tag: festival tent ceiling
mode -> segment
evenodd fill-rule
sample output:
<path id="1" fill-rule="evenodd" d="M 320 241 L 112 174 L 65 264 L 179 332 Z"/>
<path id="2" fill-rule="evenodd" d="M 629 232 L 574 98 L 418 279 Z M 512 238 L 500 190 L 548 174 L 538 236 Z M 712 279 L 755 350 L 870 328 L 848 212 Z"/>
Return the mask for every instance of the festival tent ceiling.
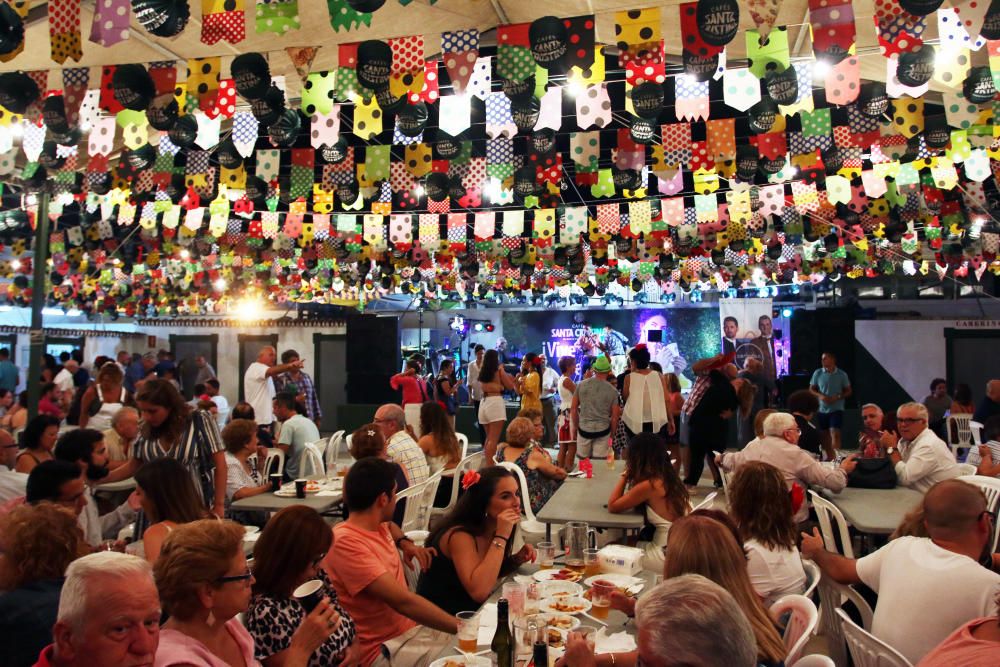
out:
<path id="1" fill-rule="evenodd" d="M 1000 55 L 1000 39 L 1000 12 L 970 0 L 805 0 L 597 1 L 431 0 L 56 0 L 0 0 L 0 92 L 0 174 L 0 179 L 32 189 L 52 183 L 49 301 L 104 312 L 153 315 L 215 312 L 240 297 L 278 302 L 361 303 L 399 292 L 426 299 L 640 296 L 658 302 L 711 289 L 728 293 L 894 274 L 979 280 L 987 270 L 998 274 L 998 144 L 993 120 Z M 9 299 L 22 304 L 30 295 L 31 229 L 38 208 L 34 198 L 11 199 L 8 187 L 0 235 L 9 252 L 0 266 Z M 23 16 L 24 38 L 20 37 L 13 14 Z"/>

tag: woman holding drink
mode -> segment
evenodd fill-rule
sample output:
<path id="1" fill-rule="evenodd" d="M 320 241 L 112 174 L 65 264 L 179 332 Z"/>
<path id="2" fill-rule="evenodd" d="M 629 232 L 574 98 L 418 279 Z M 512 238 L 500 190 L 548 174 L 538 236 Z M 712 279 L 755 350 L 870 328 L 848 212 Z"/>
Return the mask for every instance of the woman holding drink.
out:
<path id="1" fill-rule="evenodd" d="M 429 568 L 422 573 L 417 588 L 417 593 L 452 614 L 479 608 L 491 594 L 499 577 L 510 572 L 523 563 L 535 559 L 534 548 L 526 544 L 517 553 L 512 553 L 512 544 L 521 515 L 521 501 L 518 494 L 518 483 L 513 473 L 502 467 L 489 467 L 479 472 L 469 470 L 461 480 L 464 491 L 453 509 L 427 539 L 426 545 L 437 552 Z"/>

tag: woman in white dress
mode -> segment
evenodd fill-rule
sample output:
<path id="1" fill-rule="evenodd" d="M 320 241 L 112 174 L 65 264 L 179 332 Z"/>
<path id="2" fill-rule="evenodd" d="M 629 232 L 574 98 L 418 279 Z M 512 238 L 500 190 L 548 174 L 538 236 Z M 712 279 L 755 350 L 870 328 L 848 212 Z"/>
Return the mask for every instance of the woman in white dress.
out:
<path id="1" fill-rule="evenodd" d="M 640 433 L 634 437 L 626 452 L 626 468 L 612 492 L 608 502 L 608 510 L 613 513 L 625 512 L 644 504 L 646 520 L 655 529 L 650 542 L 640 542 L 638 546 L 644 550 L 644 569 L 656 572 L 663 572 L 668 534 L 672 523 L 690 512 L 689 495 L 671 462 L 665 441 L 656 433 Z"/>
<path id="2" fill-rule="evenodd" d="M 576 435 L 573 431 L 572 419 L 570 415 L 572 403 L 576 388 L 573 378 L 576 370 L 576 359 L 571 356 L 560 357 L 558 364 L 561 374 L 557 385 L 560 398 L 560 410 L 557 418 L 558 450 L 557 465 L 567 470 L 572 470 L 575 461 L 576 443 Z"/>
<path id="3" fill-rule="evenodd" d="M 81 398 L 79 424 L 80 428 L 89 428 L 101 431 L 111 428 L 111 421 L 114 416 L 122 407 L 133 404 L 131 395 L 123 386 L 124 374 L 115 362 L 107 362 L 97 371 L 96 382 L 88 387 Z"/>
<path id="4" fill-rule="evenodd" d="M 669 399 L 669 392 L 664 375 L 649 368 L 650 360 L 649 352 L 644 344 L 639 344 L 629 352 L 632 367 L 632 371 L 626 375 L 621 392 L 625 403 L 622 418 L 630 438 L 643 432 L 665 435 L 674 433 L 675 429 Z"/>

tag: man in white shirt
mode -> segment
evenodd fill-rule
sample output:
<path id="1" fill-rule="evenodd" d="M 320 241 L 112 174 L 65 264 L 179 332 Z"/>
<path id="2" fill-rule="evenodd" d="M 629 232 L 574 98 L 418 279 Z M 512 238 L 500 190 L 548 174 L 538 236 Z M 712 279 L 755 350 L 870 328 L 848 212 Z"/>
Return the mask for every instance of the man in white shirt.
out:
<path id="1" fill-rule="evenodd" d="M 221 386 L 217 378 L 212 378 L 205 382 L 205 391 L 216 405 L 221 413 L 229 410 L 230 406 L 225 396 L 221 395 L 220 390 Z"/>
<path id="2" fill-rule="evenodd" d="M 275 365 L 277 358 L 275 347 L 267 346 L 259 351 L 257 361 L 251 364 L 247 369 L 244 376 L 244 398 L 254 409 L 256 422 L 261 425 L 270 426 L 274 420 L 272 402 L 275 395 L 273 377 L 281 373 L 302 368 L 303 362 L 299 359 L 287 364 Z"/>
<path id="3" fill-rule="evenodd" d="M 826 551 L 818 530 L 802 536 L 802 556 L 816 562 L 826 575 L 843 584 L 864 583 L 878 594 L 871 631 L 873 635 L 890 645 L 915 664 L 956 629 L 973 619 L 994 614 L 994 600 L 1000 587 L 1000 575 L 978 562 L 988 550 L 992 539 L 994 518 L 988 510 L 984 494 L 974 486 L 958 480 L 946 480 L 929 489 L 923 501 L 924 525 L 930 538 L 900 537 L 866 557 L 854 560 Z"/>
<path id="4" fill-rule="evenodd" d="M 402 407 L 396 404 L 386 404 L 378 407 L 373 421 L 378 425 L 386 441 L 386 452 L 389 460 L 398 464 L 403 470 L 411 487 L 427 480 L 430 476 L 428 463 L 423 452 L 406 429 L 405 415 Z"/>
<path id="5" fill-rule="evenodd" d="M 66 361 L 63 367 L 53 380 L 58 392 L 59 401 L 64 407 L 68 407 L 72 401 L 75 391 L 74 376 L 79 367 L 78 363 L 71 359 Z"/>
<path id="6" fill-rule="evenodd" d="M 79 523 L 87 543 L 94 547 L 99 547 L 104 540 L 116 538 L 119 531 L 133 521 L 139 508 L 138 494 L 134 493 L 130 495 L 128 501 L 109 513 L 100 515 L 93 493 L 94 488 L 108 475 L 108 457 L 102 432 L 84 428 L 66 432 L 59 438 L 54 451 L 55 459 L 77 464 L 81 469 L 86 485 L 84 495 L 86 503 L 79 517 Z"/>
<path id="7" fill-rule="evenodd" d="M 4 430 L 0 430 L 0 462 L 4 467 L 0 469 L 0 504 L 12 499 L 24 496 L 28 474 L 17 472 L 13 469 L 18 451 L 18 446 L 11 434 Z"/>
<path id="8" fill-rule="evenodd" d="M 470 404 L 473 406 L 475 422 L 480 434 L 480 442 L 484 443 L 486 440 L 485 430 L 478 420 L 479 406 L 482 399 L 482 389 L 479 380 L 479 376 L 485 354 L 485 347 L 481 344 L 477 344 L 474 349 L 475 353 L 475 359 L 467 364 L 467 385 Z"/>
<path id="9" fill-rule="evenodd" d="M 880 442 L 893 463 L 899 484 L 924 493 L 938 482 L 958 477 L 962 474 L 950 449 L 928 426 L 928 411 L 922 403 L 910 402 L 902 405 L 897 409 L 897 426 L 899 433 L 888 431 L 881 432 Z"/>
<path id="10" fill-rule="evenodd" d="M 287 480 L 294 480 L 304 473 L 300 468 L 300 460 L 306 443 L 314 443 L 320 439 L 320 435 L 315 423 L 303 415 L 299 413 L 295 395 L 287 392 L 277 394 L 273 402 L 274 414 L 282 422 L 277 443 L 277 447 L 285 452 L 285 460 L 284 475 Z M 326 471 L 313 471 L 318 475 Z"/>
<path id="11" fill-rule="evenodd" d="M 542 444 L 550 447 L 555 445 L 557 441 L 555 423 L 556 410 L 554 404 L 554 396 L 558 394 L 559 373 L 547 365 L 547 357 L 541 354 L 542 366 L 540 399 L 542 406 L 542 414 L 544 430 Z"/>

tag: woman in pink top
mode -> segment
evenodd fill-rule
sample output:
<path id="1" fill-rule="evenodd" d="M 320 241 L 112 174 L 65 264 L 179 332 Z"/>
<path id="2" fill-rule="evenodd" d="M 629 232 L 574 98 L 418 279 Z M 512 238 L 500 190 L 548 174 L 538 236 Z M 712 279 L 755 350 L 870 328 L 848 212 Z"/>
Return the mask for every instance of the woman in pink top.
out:
<path id="1" fill-rule="evenodd" d="M 994 667 L 1000 663 L 1000 592 L 996 597 L 997 615 L 975 619 L 960 627 L 920 661 L 917 667 L 949 667 L 960 664 L 964 667 Z"/>
<path id="2" fill-rule="evenodd" d="M 253 580 L 242 549 L 244 528 L 235 522 L 205 519 L 178 526 L 167 536 L 154 567 L 154 574 L 163 609 L 171 617 L 162 628 L 154 667 L 184 666 L 201 667 L 261 667 L 255 656 L 253 638 L 236 617 L 248 608 Z M 342 619 L 324 598 L 304 620 L 292 637 L 284 662 L 285 667 L 305 667 L 311 655 L 339 625 Z"/>
<path id="3" fill-rule="evenodd" d="M 423 365 L 417 360 L 411 358 L 406 364 L 406 370 L 393 376 L 390 380 L 390 385 L 392 389 L 402 392 L 402 404 L 407 425 L 413 429 L 416 440 L 422 435 L 420 431 L 420 408 L 423 403 L 432 400 L 431 390 L 426 381 L 420 374 Z"/>

